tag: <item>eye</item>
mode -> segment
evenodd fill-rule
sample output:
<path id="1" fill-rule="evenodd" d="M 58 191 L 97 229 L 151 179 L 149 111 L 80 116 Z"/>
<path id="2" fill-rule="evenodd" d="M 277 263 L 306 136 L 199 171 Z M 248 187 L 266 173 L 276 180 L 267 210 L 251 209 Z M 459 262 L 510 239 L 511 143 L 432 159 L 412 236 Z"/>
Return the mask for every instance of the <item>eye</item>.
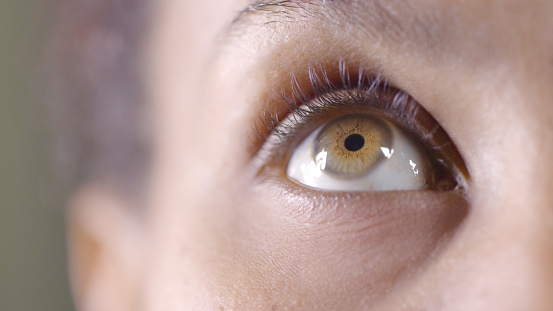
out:
<path id="1" fill-rule="evenodd" d="M 325 190 L 360 191 L 417 190 L 426 188 L 434 178 L 434 173 L 426 152 L 419 146 L 400 128 L 391 122 L 368 114 L 355 113 L 342 116 L 326 123 L 314 131 L 298 145 L 292 153 L 287 166 L 287 174 L 289 178 L 304 185 Z"/>
<path id="2" fill-rule="evenodd" d="M 308 72 L 310 86 L 302 88 L 296 80 L 290 95 L 282 95 L 281 99 L 289 111 L 282 119 L 277 111 L 273 113 L 264 112 L 262 121 L 270 133 L 260 151 L 267 160 L 264 172 L 282 171 L 285 178 L 304 186 L 321 190 L 344 191 L 448 190 L 463 186 L 468 176 L 463 160 L 448 135 L 432 116 L 408 94 L 383 82 L 379 77 L 373 78 L 363 73 L 357 74 L 357 79 L 354 83 L 342 65 L 336 83 L 324 70 Z"/>

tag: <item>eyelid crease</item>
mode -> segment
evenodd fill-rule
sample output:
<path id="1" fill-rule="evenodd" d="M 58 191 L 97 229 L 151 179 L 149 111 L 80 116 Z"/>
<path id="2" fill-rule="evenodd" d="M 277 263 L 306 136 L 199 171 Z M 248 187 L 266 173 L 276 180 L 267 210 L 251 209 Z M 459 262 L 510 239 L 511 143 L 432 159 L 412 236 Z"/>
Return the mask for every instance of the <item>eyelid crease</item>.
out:
<path id="1" fill-rule="evenodd" d="M 334 69 L 320 65 L 310 65 L 303 75 L 291 74 L 288 88 L 283 87 L 275 96 L 278 102 L 267 101 L 253 126 L 254 132 L 251 136 L 252 155 L 261 159 L 257 163 L 280 163 L 287 155 L 286 151 L 292 148 L 291 144 L 298 140 L 297 134 L 313 121 L 321 120 L 322 116 L 333 112 L 346 111 L 356 112 L 359 108 L 368 109 L 373 113 L 389 119 L 415 133 L 425 147 L 443 166 L 455 168 L 458 183 L 464 189 L 470 177 L 463 159 L 447 134 L 428 112 L 407 93 L 390 85 L 381 73 L 372 74 L 359 66 L 352 66 L 341 60 Z"/>

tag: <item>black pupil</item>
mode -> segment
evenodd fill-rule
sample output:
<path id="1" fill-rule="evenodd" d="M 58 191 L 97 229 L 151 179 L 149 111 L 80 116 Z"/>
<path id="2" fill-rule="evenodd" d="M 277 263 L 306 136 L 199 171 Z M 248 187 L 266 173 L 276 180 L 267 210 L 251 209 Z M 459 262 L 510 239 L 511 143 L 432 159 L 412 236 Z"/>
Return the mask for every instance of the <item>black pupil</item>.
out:
<path id="1" fill-rule="evenodd" d="M 360 150 L 364 145 L 365 141 L 362 135 L 358 134 L 350 134 L 345 140 L 344 145 L 347 150 L 352 152 Z"/>

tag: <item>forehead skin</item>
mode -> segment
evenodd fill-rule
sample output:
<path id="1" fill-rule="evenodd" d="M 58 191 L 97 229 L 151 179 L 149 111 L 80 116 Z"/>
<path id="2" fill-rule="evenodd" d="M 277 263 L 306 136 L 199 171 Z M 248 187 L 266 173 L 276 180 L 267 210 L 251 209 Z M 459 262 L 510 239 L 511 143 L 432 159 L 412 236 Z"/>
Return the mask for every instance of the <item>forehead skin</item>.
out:
<path id="1" fill-rule="evenodd" d="M 311 309 L 441 310 L 550 310 L 553 303 L 549 290 L 553 287 L 553 195 L 552 128 L 553 36 L 549 35 L 553 21 L 553 1 L 381 1 L 385 14 L 373 15 L 379 4 L 371 1 L 328 1 L 279 13 L 249 12 L 236 16 L 249 4 L 245 1 L 188 1 L 168 0 L 160 2 L 156 20 L 144 50 L 152 114 L 155 118 L 155 157 L 150 200 L 151 263 L 144 297 L 147 310 L 262 310 Z M 249 176 L 248 130 L 273 89 L 287 84 L 291 73 L 301 75 L 309 64 L 335 65 L 340 59 L 378 71 L 424 106 L 446 130 L 463 156 L 471 175 L 467 191 L 468 210 L 461 221 L 439 226 L 450 214 L 444 210 L 464 207 L 453 198 L 437 198 L 428 194 L 396 197 L 381 195 L 332 200 L 310 193 L 299 194 L 261 185 Z M 402 209 L 412 201 L 425 206 L 422 218 Z M 394 210 L 386 219 L 378 213 L 379 202 Z M 404 230 L 376 223 L 400 222 Z M 323 11 L 323 6 L 333 7 L 334 11 Z"/>

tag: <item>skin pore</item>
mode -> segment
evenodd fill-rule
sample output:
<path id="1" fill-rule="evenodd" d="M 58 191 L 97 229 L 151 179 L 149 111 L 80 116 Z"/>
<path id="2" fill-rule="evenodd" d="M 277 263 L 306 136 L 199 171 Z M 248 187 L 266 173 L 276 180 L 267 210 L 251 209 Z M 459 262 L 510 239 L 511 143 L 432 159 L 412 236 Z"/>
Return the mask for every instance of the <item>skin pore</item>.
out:
<path id="1" fill-rule="evenodd" d="M 147 200 L 142 208 L 101 181 L 82 186 L 70 203 L 70 235 L 72 280 L 78 308 L 88 310 L 550 310 L 553 306 L 550 290 L 553 286 L 553 165 L 548 156 L 553 153 L 553 87 L 553 37 L 546 35 L 552 27 L 553 3 L 542 1 L 476 1 L 384 0 L 317 1 L 166 1 L 159 2 L 144 48 L 143 61 L 154 140 L 152 169 L 147 181 Z M 457 190 L 360 192 L 324 191 L 302 186 L 287 179 L 283 165 L 261 174 L 255 165 L 258 148 L 252 147 L 252 133 L 263 109 L 286 111 L 278 95 L 291 92 L 296 78 L 298 85 L 308 85 L 309 67 L 324 68 L 331 74 L 339 71 L 339 62 L 384 77 L 389 84 L 405 92 L 427 110 L 452 139 L 470 174 Z"/>

